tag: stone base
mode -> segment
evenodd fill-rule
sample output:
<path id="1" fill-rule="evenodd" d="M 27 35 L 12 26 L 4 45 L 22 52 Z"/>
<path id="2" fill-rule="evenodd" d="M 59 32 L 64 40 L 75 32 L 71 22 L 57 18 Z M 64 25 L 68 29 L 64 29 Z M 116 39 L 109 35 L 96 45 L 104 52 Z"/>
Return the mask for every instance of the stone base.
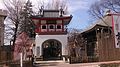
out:
<path id="1" fill-rule="evenodd" d="M 62 57 L 64 62 L 69 62 L 69 58 L 68 55 L 63 55 Z"/>

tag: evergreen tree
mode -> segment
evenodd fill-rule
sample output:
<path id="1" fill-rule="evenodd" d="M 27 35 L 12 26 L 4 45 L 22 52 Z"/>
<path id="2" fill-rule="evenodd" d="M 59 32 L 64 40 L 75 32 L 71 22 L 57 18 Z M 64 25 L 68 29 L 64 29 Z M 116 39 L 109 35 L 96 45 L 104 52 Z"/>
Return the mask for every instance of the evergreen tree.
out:
<path id="1" fill-rule="evenodd" d="M 21 15 L 21 21 L 19 27 L 19 33 L 23 32 L 28 33 L 26 34 L 30 37 L 34 37 L 35 36 L 34 27 L 34 23 L 32 21 L 31 16 L 33 12 L 32 9 L 32 2 L 31 4 L 30 0 L 28 0 L 24 7 L 22 12 L 20 13 Z"/>

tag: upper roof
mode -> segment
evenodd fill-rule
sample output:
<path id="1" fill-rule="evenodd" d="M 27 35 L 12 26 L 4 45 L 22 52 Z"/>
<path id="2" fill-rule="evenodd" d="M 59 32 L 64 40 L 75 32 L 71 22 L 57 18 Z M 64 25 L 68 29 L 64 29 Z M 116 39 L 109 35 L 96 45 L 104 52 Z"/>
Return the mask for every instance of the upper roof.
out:
<path id="1" fill-rule="evenodd" d="M 99 26 L 103 26 L 108 27 L 106 26 L 112 27 L 112 16 L 110 15 L 106 16 L 104 16 L 103 19 L 101 19 L 97 21 L 93 24 L 88 27 L 81 32 L 82 33 L 88 31 L 92 29 L 96 26 L 99 25 Z"/>
<path id="2" fill-rule="evenodd" d="M 33 17 L 31 18 L 54 18 L 58 17 L 56 18 L 61 17 L 71 17 L 71 15 L 67 15 L 63 13 L 65 12 L 61 9 L 59 10 L 45 10 L 47 9 L 43 10 L 45 9 L 40 9 L 39 12 L 39 14 L 31 16 Z"/>
<path id="3" fill-rule="evenodd" d="M 64 24 L 65 25 L 69 24 L 70 20 L 71 22 L 72 16 L 73 15 L 66 15 L 65 16 L 64 11 L 60 10 L 40 10 L 40 13 L 37 15 L 32 16 L 32 19 L 47 20 L 63 20 Z"/>
<path id="4" fill-rule="evenodd" d="M 59 12 L 59 10 L 42 10 L 45 12 Z"/>

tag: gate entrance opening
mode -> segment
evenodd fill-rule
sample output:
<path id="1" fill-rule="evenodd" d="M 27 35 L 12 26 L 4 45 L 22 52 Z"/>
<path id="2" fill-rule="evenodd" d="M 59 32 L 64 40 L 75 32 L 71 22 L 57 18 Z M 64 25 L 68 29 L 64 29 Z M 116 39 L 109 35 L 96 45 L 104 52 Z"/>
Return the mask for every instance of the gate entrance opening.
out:
<path id="1" fill-rule="evenodd" d="M 46 41 L 42 44 L 42 48 L 43 54 L 42 52 L 43 56 L 43 59 L 46 60 L 57 60 L 61 59 L 62 53 L 62 46 L 60 42 L 56 40 L 51 39 Z"/>

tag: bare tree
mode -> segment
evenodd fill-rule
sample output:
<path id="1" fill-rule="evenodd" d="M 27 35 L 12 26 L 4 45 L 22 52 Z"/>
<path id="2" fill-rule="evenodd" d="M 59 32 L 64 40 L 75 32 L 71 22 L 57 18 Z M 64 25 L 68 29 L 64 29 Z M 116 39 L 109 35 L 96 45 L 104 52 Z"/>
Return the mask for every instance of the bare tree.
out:
<path id="1" fill-rule="evenodd" d="M 86 62 L 87 60 L 87 55 L 86 48 L 86 44 L 87 44 L 85 39 L 82 35 L 79 30 L 75 29 L 72 29 L 72 31 L 70 31 L 68 39 L 69 55 L 70 57 L 70 63 L 75 62 Z"/>
<path id="2" fill-rule="evenodd" d="M 9 15 L 8 14 L 8 19 L 13 23 L 14 27 L 14 28 L 13 31 L 14 29 L 13 42 L 13 46 L 14 46 L 16 38 L 18 27 L 19 22 L 20 24 L 20 12 L 21 12 L 25 2 L 25 0 L 4 0 L 4 4 L 6 7 L 8 11 Z"/>
<path id="3" fill-rule="evenodd" d="M 19 34 L 21 32 L 25 32 L 31 37 L 35 36 L 34 35 L 34 25 L 30 17 L 31 16 L 33 12 L 32 11 L 32 2 L 31 4 L 30 0 L 27 0 L 27 2 L 24 0 L 23 1 L 17 0 L 8 0 L 10 1 L 4 0 L 4 3 L 7 8 L 8 12 L 9 12 L 8 19 L 9 20 L 11 20 L 7 22 L 10 23 L 10 21 L 13 25 L 10 26 L 6 25 L 6 29 L 7 27 L 6 31 L 7 31 L 6 35 L 8 35 L 7 39 L 9 36 L 9 35 L 13 35 L 13 47 L 15 45 L 15 41 L 18 33 Z M 10 30 L 12 31 L 9 31 Z"/>
<path id="4" fill-rule="evenodd" d="M 101 22 L 104 22 L 108 27 L 108 29 L 112 31 L 110 27 L 112 27 L 107 23 L 109 22 L 105 22 L 107 21 L 103 19 L 108 15 L 110 15 L 108 14 L 112 12 L 113 13 L 120 13 L 120 0 L 100 0 L 98 1 L 97 1 L 91 5 L 91 8 L 90 6 L 89 12 L 92 17 L 94 17 L 95 21 L 96 19 L 99 20 L 99 19 L 103 21 Z M 109 32 L 110 32 L 110 31 L 109 30 Z"/>
<path id="5" fill-rule="evenodd" d="M 32 55 L 31 49 L 30 48 L 32 44 L 32 43 L 28 35 L 24 32 L 21 33 L 21 35 L 20 33 L 16 39 L 14 51 L 14 60 L 20 60 L 19 53 L 23 53 L 23 60 L 27 60 L 28 56 L 31 55 Z"/>
<path id="6" fill-rule="evenodd" d="M 61 7 L 64 11 L 65 10 L 67 9 L 67 5 L 65 0 L 53 0 L 49 3 L 48 4 L 47 8 L 50 9 L 55 9 L 59 10 Z"/>
<path id="7" fill-rule="evenodd" d="M 41 8 L 42 5 L 44 9 L 58 10 L 61 8 L 63 9 L 65 15 L 66 14 L 68 13 L 67 1 L 65 0 L 51 0 L 47 2 L 46 2 L 43 0 L 37 0 L 38 5 L 37 3 L 38 6 L 34 8 L 38 8 L 37 9 L 38 12 Z"/>
<path id="8" fill-rule="evenodd" d="M 103 18 L 105 15 L 106 11 L 110 10 L 111 12 L 116 13 L 120 13 L 120 0 L 100 0 L 98 1 L 97 1 L 91 5 L 90 10 L 89 8 L 90 15 L 91 15 L 97 19 L 103 19 Z"/>

